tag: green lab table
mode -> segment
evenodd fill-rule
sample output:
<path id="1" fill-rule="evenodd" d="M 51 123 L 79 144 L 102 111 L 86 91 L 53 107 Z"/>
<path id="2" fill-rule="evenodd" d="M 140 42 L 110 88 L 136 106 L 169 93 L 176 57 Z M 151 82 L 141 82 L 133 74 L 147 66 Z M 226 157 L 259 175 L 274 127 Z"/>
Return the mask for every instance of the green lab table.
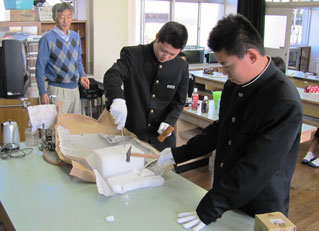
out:
<path id="1" fill-rule="evenodd" d="M 95 184 L 82 181 L 69 175 L 70 166 L 60 167 L 49 164 L 43 160 L 42 154 L 35 146 L 32 154 L 20 159 L 0 160 L 0 220 L 4 221 L 9 231 L 13 229 L 10 224 L 18 231 L 65 231 L 87 231 L 112 230 L 116 231 L 127 230 L 139 230 L 166 231 L 185 230 L 176 222 L 177 214 L 182 212 L 195 211 L 197 204 L 207 191 L 173 172 L 164 173 L 165 183 L 161 187 L 142 189 L 110 197 L 99 195 Z M 234 231 L 253 230 L 254 219 L 245 215 L 232 211 L 228 211 L 217 222 L 207 226 L 202 230 Z M 107 222 L 104 218 L 113 214 L 115 221 Z M 54 153 L 49 153 L 49 157 L 53 158 Z"/>

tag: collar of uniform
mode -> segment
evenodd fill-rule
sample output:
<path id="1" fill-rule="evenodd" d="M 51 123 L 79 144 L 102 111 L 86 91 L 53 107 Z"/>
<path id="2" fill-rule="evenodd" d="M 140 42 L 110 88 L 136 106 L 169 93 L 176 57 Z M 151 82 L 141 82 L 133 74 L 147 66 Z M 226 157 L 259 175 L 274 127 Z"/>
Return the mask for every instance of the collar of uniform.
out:
<path id="1" fill-rule="evenodd" d="M 243 93 L 243 98 L 248 97 L 252 94 L 254 94 L 256 90 L 257 89 L 262 88 L 264 84 L 268 81 L 269 81 L 269 78 L 275 74 L 278 70 L 273 62 L 269 56 L 269 62 L 264 71 L 250 82 L 246 84 L 243 86 L 241 86 L 238 88 L 239 92 Z"/>
<path id="2" fill-rule="evenodd" d="M 267 56 L 268 58 L 268 62 L 266 66 L 262 72 L 256 77 L 249 82 L 243 85 L 240 86 L 243 87 L 243 88 L 248 86 L 252 84 L 259 79 L 268 68 L 270 63 L 271 63 L 271 57 Z"/>
<path id="3" fill-rule="evenodd" d="M 147 48 L 153 59 L 158 63 L 160 63 L 157 59 L 155 55 L 154 48 L 154 42 L 156 41 L 152 41 L 152 42 L 144 46 L 148 47 Z"/>

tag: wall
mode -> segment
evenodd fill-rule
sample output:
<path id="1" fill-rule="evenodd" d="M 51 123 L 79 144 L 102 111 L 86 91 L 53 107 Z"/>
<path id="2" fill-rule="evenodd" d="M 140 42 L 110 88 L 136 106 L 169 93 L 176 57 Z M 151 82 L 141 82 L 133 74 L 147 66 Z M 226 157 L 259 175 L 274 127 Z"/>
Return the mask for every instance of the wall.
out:
<path id="1" fill-rule="evenodd" d="M 93 47 L 94 61 L 93 73 L 95 78 L 103 78 L 106 71 L 119 57 L 120 51 L 123 46 L 128 45 L 129 38 L 128 27 L 128 12 L 129 0 L 93 0 L 93 34 L 94 42 Z"/>
<path id="2" fill-rule="evenodd" d="M 92 0 L 77 0 L 77 19 L 80 20 L 87 20 L 87 36 L 88 56 L 87 55 L 88 62 L 88 73 L 92 73 L 93 71 L 93 17 L 92 10 L 93 6 L 92 4 Z"/>
<path id="3" fill-rule="evenodd" d="M 313 8 L 310 27 L 309 41 L 308 45 L 311 46 L 311 55 L 309 67 L 309 72 L 316 72 L 316 65 L 315 61 L 319 56 L 319 32 L 318 28 L 319 14 L 319 8 Z"/>

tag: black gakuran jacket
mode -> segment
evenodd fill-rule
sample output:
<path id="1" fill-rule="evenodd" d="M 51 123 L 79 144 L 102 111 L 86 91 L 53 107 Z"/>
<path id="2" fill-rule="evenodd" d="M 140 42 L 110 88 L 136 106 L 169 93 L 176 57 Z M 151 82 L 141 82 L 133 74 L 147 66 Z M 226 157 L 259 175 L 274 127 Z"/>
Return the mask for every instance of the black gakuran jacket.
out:
<path id="1" fill-rule="evenodd" d="M 205 128 L 202 133 L 194 137 L 185 145 L 172 150 L 176 163 L 180 163 L 212 151 L 216 149 L 213 186 L 200 201 L 196 211 L 201 220 L 206 224 L 215 221 L 227 210 L 240 209 L 252 216 L 268 212 L 281 211 L 288 216 L 290 183 L 295 168 L 300 138 L 303 112 L 301 100 L 296 88 L 288 78 L 275 67 L 274 63 L 270 61 L 270 64 L 260 76 L 246 85 L 240 86 L 230 81 L 226 82 L 222 93 L 220 105 L 219 120 Z"/>
<path id="2" fill-rule="evenodd" d="M 169 137 L 161 144 L 156 138 L 159 134 L 156 132 L 162 121 L 174 126 L 185 104 L 188 87 L 188 64 L 178 56 L 170 61 L 163 63 L 158 62 L 154 53 L 152 42 L 151 44 L 126 47 L 122 48 L 119 59 L 113 65 L 104 75 L 104 84 L 105 94 L 107 98 L 107 108 L 109 108 L 113 99 L 118 98 L 125 99 L 128 111 L 125 127 L 132 132 L 136 134 L 138 138 L 149 143 L 160 151 L 167 147 L 176 147 L 176 139 L 174 134 Z"/>

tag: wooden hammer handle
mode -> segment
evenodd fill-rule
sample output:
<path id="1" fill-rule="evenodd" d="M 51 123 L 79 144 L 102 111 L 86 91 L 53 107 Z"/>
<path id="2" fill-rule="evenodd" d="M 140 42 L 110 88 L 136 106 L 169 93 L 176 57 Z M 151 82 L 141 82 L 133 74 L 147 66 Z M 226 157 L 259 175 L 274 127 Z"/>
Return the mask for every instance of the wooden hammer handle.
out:
<path id="1" fill-rule="evenodd" d="M 158 159 L 159 157 L 159 155 L 150 154 L 138 153 L 131 153 L 131 156 L 137 157 L 141 157 L 153 159 Z"/>
<path id="2" fill-rule="evenodd" d="M 157 138 L 160 142 L 163 142 L 168 136 L 172 131 L 173 133 L 174 128 L 174 126 L 173 128 L 170 124 Z"/>

